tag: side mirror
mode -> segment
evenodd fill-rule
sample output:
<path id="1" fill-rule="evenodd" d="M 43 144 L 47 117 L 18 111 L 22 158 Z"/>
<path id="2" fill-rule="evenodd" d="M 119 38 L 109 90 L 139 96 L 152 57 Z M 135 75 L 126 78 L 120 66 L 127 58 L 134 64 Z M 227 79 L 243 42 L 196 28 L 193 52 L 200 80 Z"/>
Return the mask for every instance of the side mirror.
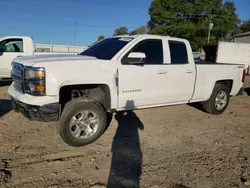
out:
<path id="1" fill-rule="evenodd" d="M 146 57 L 146 54 L 141 52 L 132 52 L 128 55 L 127 60 L 128 58 L 128 63 L 134 64 L 135 63 L 143 63 L 143 61 Z"/>

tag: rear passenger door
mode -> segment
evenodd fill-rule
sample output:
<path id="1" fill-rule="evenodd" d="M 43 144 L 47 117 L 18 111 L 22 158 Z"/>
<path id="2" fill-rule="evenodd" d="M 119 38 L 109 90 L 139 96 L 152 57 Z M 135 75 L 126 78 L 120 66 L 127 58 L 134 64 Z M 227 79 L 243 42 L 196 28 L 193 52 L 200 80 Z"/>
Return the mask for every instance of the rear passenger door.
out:
<path id="1" fill-rule="evenodd" d="M 191 55 L 189 58 L 187 47 L 189 44 L 182 41 L 168 40 L 168 45 L 169 49 L 166 49 L 165 54 L 169 56 L 169 61 L 170 61 L 167 66 L 167 72 L 168 72 L 167 76 L 166 85 L 168 102 L 171 103 L 184 103 L 188 102 L 191 98 L 193 94 L 193 92 L 195 81 L 195 67 L 194 62 L 191 58 L 193 57 Z"/>

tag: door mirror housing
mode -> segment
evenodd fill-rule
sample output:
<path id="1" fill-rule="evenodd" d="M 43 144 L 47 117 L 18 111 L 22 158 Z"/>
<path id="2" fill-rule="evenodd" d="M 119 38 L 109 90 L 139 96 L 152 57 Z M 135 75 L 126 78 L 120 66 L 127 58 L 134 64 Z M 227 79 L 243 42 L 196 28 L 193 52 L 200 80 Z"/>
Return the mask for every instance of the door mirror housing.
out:
<path id="1" fill-rule="evenodd" d="M 143 61 L 146 57 L 146 54 L 141 52 L 132 52 L 128 55 L 127 59 L 129 64 L 130 63 L 132 64 L 137 63 L 143 63 Z"/>

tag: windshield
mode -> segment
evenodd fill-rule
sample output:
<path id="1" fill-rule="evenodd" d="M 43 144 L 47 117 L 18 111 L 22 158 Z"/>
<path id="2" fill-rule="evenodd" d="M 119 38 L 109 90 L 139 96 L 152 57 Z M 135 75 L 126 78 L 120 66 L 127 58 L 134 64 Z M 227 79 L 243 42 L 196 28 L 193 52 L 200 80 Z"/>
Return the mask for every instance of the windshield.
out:
<path id="1" fill-rule="evenodd" d="M 132 41 L 133 38 L 125 37 L 119 37 L 115 38 L 111 38 L 105 39 L 95 44 L 86 50 L 79 54 L 80 55 L 92 56 L 97 58 L 98 59 L 111 60 L 115 55 L 117 53 L 127 44 L 131 41 Z"/>

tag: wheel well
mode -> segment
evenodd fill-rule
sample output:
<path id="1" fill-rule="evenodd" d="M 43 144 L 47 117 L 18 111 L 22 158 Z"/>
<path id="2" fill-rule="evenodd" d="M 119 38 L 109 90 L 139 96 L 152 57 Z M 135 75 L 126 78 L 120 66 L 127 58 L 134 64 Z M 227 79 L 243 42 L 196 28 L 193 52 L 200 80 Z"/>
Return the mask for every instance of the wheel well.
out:
<path id="1" fill-rule="evenodd" d="M 216 84 L 222 84 L 226 86 L 229 90 L 229 93 L 231 93 L 232 88 L 233 84 L 233 80 L 219 80 L 221 81 L 217 81 Z"/>
<path id="2" fill-rule="evenodd" d="M 80 98 L 80 97 L 96 101 L 97 102 L 103 106 L 107 111 L 110 110 L 111 106 L 110 90 L 108 86 L 104 84 L 87 84 L 85 85 L 70 85 L 64 86 L 60 88 L 59 96 L 59 102 L 61 107 L 60 111 L 60 115 L 66 103 L 71 100 L 76 98 Z"/>

